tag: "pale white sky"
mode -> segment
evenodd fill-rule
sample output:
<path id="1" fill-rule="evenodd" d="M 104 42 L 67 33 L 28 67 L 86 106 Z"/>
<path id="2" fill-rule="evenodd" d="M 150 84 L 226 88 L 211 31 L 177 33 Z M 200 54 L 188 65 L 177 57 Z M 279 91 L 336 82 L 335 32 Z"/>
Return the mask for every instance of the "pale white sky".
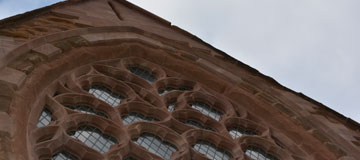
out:
<path id="1" fill-rule="evenodd" d="M 356 101 L 360 99 L 360 62 L 360 8 L 360 0 L 354 0 L 244 0 L 229 0 L 223 1 L 211 0 L 128 0 L 188 31 L 221 50 L 241 61 L 255 68 L 266 75 L 272 77 L 286 87 L 302 93 L 355 120 L 360 122 L 360 103 Z M 0 19 L 51 4 L 60 0 L 0 0 Z"/>

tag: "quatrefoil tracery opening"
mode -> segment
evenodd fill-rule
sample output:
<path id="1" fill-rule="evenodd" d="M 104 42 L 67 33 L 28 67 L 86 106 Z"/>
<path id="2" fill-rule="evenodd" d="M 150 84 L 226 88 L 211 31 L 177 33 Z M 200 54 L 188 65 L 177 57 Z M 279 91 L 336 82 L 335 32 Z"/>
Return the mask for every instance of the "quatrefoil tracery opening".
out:
<path id="1" fill-rule="evenodd" d="M 258 147 L 253 146 L 249 146 L 246 150 L 245 153 L 247 156 L 254 160 L 278 160 L 277 158 L 272 155 L 267 153 L 262 149 Z"/>
<path id="2" fill-rule="evenodd" d="M 173 153 L 178 151 L 177 147 L 174 145 L 166 141 L 161 140 L 159 137 L 153 134 L 149 133 L 142 133 L 139 138 L 133 140 L 137 145 L 141 146 L 150 152 L 161 157 L 166 160 L 170 159 Z"/>
<path id="3" fill-rule="evenodd" d="M 106 87 L 102 85 L 92 85 L 90 89 L 87 89 L 89 93 L 93 95 L 97 98 L 109 104 L 114 107 L 118 106 L 119 105 L 121 100 L 125 98 L 125 97 L 117 93 L 113 92 L 109 89 Z"/>
<path id="4" fill-rule="evenodd" d="M 254 130 L 248 129 L 249 128 L 237 127 L 232 127 L 229 131 L 229 132 L 232 137 L 233 138 L 235 139 L 240 137 L 244 135 L 248 135 L 253 136 L 251 135 L 255 135 L 259 134 Z"/>
<path id="5" fill-rule="evenodd" d="M 168 107 L 168 111 L 171 112 L 173 112 L 175 109 L 176 105 L 176 101 L 173 101 L 169 103 L 167 107 Z"/>
<path id="6" fill-rule="evenodd" d="M 78 158 L 70 153 L 64 150 L 61 151 L 57 153 L 52 156 L 51 160 L 78 160 Z"/>
<path id="7" fill-rule="evenodd" d="M 135 112 L 131 112 L 126 115 L 124 115 L 122 116 L 122 120 L 125 125 L 127 125 L 134 122 L 145 121 L 157 121 L 159 120 L 155 118 L 150 116 L 144 116 L 143 114 Z"/>
<path id="8" fill-rule="evenodd" d="M 192 108 L 199 111 L 203 114 L 212 118 L 218 121 L 220 121 L 221 115 L 222 115 L 224 114 L 217 109 L 201 101 L 194 101 L 191 105 Z"/>
<path id="9" fill-rule="evenodd" d="M 92 115 L 96 115 L 106 118 L 108 118 L 108 115 L 103 112 L 95 110 L 91 107 L 88 105 L 84 104 L 81 104 L 77 105 L 65 105 L 65 107 L 66 107 L 73 110 L 83 113 Z"/>
<path id="10" fill-rule="evenodd" d="M 156 77 L 148 68 L 138 65 L 132 65 L 128 66 L 129 71 L 134 74 L 142 78 L 151 83 L 156 81 Z"/>
<path id="11" fill-rule="evenodd" d="M 108 152 L 111 146 L 111 145 L 118 144 L 118 141 L 113 137 L 109 135 L 102 133 L 98 128 L 88 125 L 81 125 L 75 130 L 71 130 L 67 132 L 69 136 L 79 140 L 85 144 L 85 145 L 102 153 Z"/>
<path id="12" fill-rule="evenodd" d="M 231 158 L 233 158 L 232 157 L 231 153 L 228 152 L 221 148 L 216 147 L 215 145 L 208 141 L 202 140 L 198 140 L 194 146 L 193 147 L 194 150 L 200 153 L 213 160 L 227 160 Z"/>

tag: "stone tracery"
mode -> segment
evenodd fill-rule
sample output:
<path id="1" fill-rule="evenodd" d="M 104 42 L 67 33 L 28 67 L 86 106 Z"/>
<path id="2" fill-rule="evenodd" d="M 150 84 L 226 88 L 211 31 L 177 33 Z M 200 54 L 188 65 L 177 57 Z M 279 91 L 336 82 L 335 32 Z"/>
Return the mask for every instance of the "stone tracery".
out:
<path id="1" fill-rule="evenodd" d="M 359 156 L 349 144 L 329 140 L 326 136 L 334 137 L 339 134 L 324 134 L 322 130 L 306 120 L 324 121 L 324 123 L 313 123 L 331 127 L 335 121 L 337 127 L 357 126 L 340 116 L 333 116 L 329 111 L 313 114 L 314 108 L 326 109 L 326 107 L 315 103 L 287 89 L 253 69 L 235 60 L 191 35 L 163 20 L 150 15 L 149 21 L 144 21 L 144 13 L 133 12 L 136 8 L 131 8 L 119 24 L 113 19 L 107 23 L 91 19 L 91 15 L 82 12 L 84 4 L 90 3 L 100 9 L 105 18 L 111 17 L 112 11 L 105 8 L 112 2 L 113 11 L 119 9 L 117 5 L 125 3 L 119 13 L 123 14 L 123 9 L 129 9 L 127 1 L 93 1 L 65 4 L 62 9 L 56 8 L 48 8 L 29 16 L 19 16 L 24 22 L 16 20 L 14 32 L 27 28 L 22 25 L 39 19 L 48 22 L 49 16 L 54 20 L 50 24 L 60 24 L 65 30 L 42 33 L 37 32 L 29 37 L 6 37 L 4 41 L 21 39 L 21 43 L 8 48 L 6 43 L 1 43 L 6 49 L 1 55 L 1 73 L 5 73 L 1 80 L 1 120 L 5 122 L 0 128 L 4 138 L 0 138 L 1 157 L 20 159 L 50 159 L 59 155 L 72 155 L 70 159 L 90 160 L 95 159 L 115 160 L 126 159 L 160 159 L 160 157 L 148 152 L 130 140 L 138 138 L 144 133 L 154 134 L 162 140 L 172 144 L 179 150 L 171 155 L 173 159 L 206 159 L 206 157 L 190 148 L 200 140 L 211 142 L 215 147 L 227 151 L 236 159 L 250 159 L 245 153 L 249 147 L 259 148 L 278 159 L 346 159 Z M 119 143 L 111 146 L 107 152 L 101 153 L 68 135 L 66 131 L 73 131 L 85 124 L 98 128 L 98 132 L 113 136 Z M 192 108 L 191 104 L 199 100 L 223 114 L 217 121 Z M 136 111 L 146 116 L 156 117 L 159 121 L 143 122 L 136 122 L 125 125 L 120 117 Z M 94 86 L 100 86 L 112 100 L 95 95 L 89 94 L 89 90 Z M 228 131 L 237 128 L 256 132 L 255 135 L 244 134 L 234 139 Z M 183 121 L 195 120 L 203 126 L 209 126 L 213 131 L 187 126 Z M 46 123 L 36 126 L 45 107 L 49 112 L 44 112 Z M 65 12 L 70 7 L 74 7 L 81 13 L 73 15 Z M 84 16 L 92 22 L 102 22 L 95 25 L 78 25 L 84 23 Z M 131 73 L 130 67 L 139 67 L 142 72 L 138 75 Z M 358 136 L 349 129 L 341 129 L 352 138 Z M 328 120 L 335 117 L 341 119 L 332 121 L 330 126 Z M 303 108 L 312 112 L 300 112 Z M 131 25 L 131 18 L 137 22 Z M 304 117 L 303 113 L 314 117 Z M 133 18 L 133 13 L 140 14 Z"/>
<path id="2" fill-rule="evenodd" d="M 222 121 L 225 120 L 226 124 L 230 123 L 232 115 L 229 110 L 229 103 L 224 100 L 218 100 L 214 99 L 209 95 L 198 92 L 192 90 L 201 90 L 200 84 L 186 80 L 174 79 L 173 77 L 160 79 L 154 82 L 146 82 L 139 79 L 133 76 L 132 80 L 128 78 L 124 78 L 114 79 L 114 77 L 119 77 L 121 72 L 115 73 L 121 70 L 131 77 L 132 71 L 119 67 L 114 69 L 114 60 L 110 66 L 103 63 L 91 65 L 89 71 L 79 76 L 72 74 L 68 75 L 75 78 L 71 81 L 66 81 L 67 86 L 61 85 L 70 90 L 59 92 L 55 97 L 55 101 L 64 105 L 57 105 L 64 109 L 68 108 L 75 111 L 73 112 L 66 111 L 71 115 L 90 114 L 91 119 L 98 121 L 98 116 L 118 124 L 114 127 L 120 127 L 127 125 L 142 123 L 148 123 L 156 125 L 162 125 L 170 127 L 167 123 L 174 118 L 182 122 L 182 130 L 176 134 L 187 133 L 187 130 L 195 129 L 196 130 L 208 129 L 208 132 L 225 132 L 226 130 L 218 121 L 222 115 Z M 154 85 L 157 86 L 164 83 L 167 78 L 169 82 L 175 82 L 179 85 L 186 86 L 186 89 L 179 88 L 169 89 L 161 94 L 157 95 L 158 87 L 150 88 Z M 111 145 L 102 145 L 105 149 L 95 148 L 109 157 L 115 149 L 114 144 L 118 142 L 113 140 Z M 197 104 L 201 110 L 201 102 L 205 102 L 216 106 L 217 109 L 213 109 L 206 105 L 205 109 L 210 116 L 188 105 Z M 105 131 L 104 128 L 97 128 L 92 127 L 92 130 L 96 130 L 95 134 L 100 134 Z M 115 66 L 127 66 L 120 63 L 129 61 L 125 59 L 118 62 Z M 199 137 L 197 142 L 207 142 L 206 137 Z M 121 97 L 121 101 L 116 102 L 116 98 L 112 98 L 121 95 L 126 95 Z M 166 103 L 175 106 L 176 101 L 176 108 L 166 108 Z M 92 147 L 96 146 L 96 141 L 86 145 Z M 185 152 L 181 157 L 188 157 L 190 152 Z M 140 131 L 138 136 L 149 133 L 145 131 Z M 86 144 L 88 140 L 83 136 L 81 141 Z M 164 154 L 165 159 L 169 159 L 172 155 Z M 220 154 L 227 157 L 231 157 L 230 150 L 229 154 Z M 235 157 L 242 157 L 243 154 L 234 154 Z M 143 87 L 139 86 L 146 86 L 148 91 L 145 93 Z M 218 114 L 220 109 L 228 112 Z M 82 129 L 85 125 L 73 127 Z M 158 72 L 163 72 L 160 67 L 157 67 Z M 189 123 L 197 127 L 188 127 Z M 90 105 L 82 105 L 84 104 L 91 104 L 96 106 L 95 108 Z M 107 113 L 112 113 L 109 117 L 105 116 Z M 141 59 L 137 61 L 149 63 Z M 94 70 L 99 70 L 102 72 L 91 72 Z M 99 106 L 104 107 L 99 112 Z M 113 91 L 121 92 L 121 94 L 114 93 Z M 136 58 L 130 58 L 131 60 L 136 61 Z M 152 131 L 152 134 L 160 133 Z M 163 100 L 156 103 L 159 99 Z M 188 142 L 182 142 L 185 144 L 190 143 Z M 146 122 L 137 122 L 139 121 L 148 121 Z M 77 131 L 73 129 L 74 134 Z M 107 94 L 103 96 L 99 94 Z M 110 96 L 111 100 L 107 100 Z M 117 113 L 114 117 L 113 113 Z M 214 110 L 214 113 L 210 112 Z M 150 83 L 154 84 L 148 85 Z"/>
<path id="3" fill-rule="evenodd" d="M 29 123 L 30 129 L 31 149 L 32 158 L 47 159 L 63 151 L 70 153 L 80 159 L 123 159 L 129 157 L 136 159 L 158 159 L 159 157 L 153 154 L 145 152 L 141 153 L 134 152 L 140 148 L 130 140 L 138 137 L 143 133 L 152 133 L 180 149 L 171 156 L 175 159 L 204 159 L 205 157 L 191 149 L 197 140 L 205 140 L 211 142 L 216 146 L 227 151 L 236 159 L 243 159 L 245 150 L 243 146 L 247 141 L 246 137 L 237 139 L 235 144 L 228 141 L 232 138 L 226 129 L 228 120 L 235 117 L 247 118 L 251 121 L 262 122 L 253 117 L 250 117 L 246 110 L 219 94 L 219 86 L 208 86 L 198 79 L 188 79 L 189 75 L 179 73 L 176 69 L 157 62 L 150 54 L 146 56 L 132 52 L 135 56 L 113 57 L 99 56 L 101 60 L 92 59 L 91 63 L 88 62 L 74 65 L 72 69 L 67 72 L 62 72 L 62 76 L 57 78 L 47 86 L 42 86 L 44 90 L 39 96 L 39 100 L 34 105 Z M 65 134 L 67 130 L 76 128 L 85 123 L 93 125 L 104 133 L 115 136 L 120 144 L 110 146 L 109 151 L 102 154 Z M 215 108 L 222 113 L 219 122 L 203 114 L 201 122 L 212 127 L 216 132 L 190 127 L 176 119 L 175 112 L 190 110 L 201 113 L 192 108 L 191 103 L 200 101 Z M 161 110 L 158 114 L 159 121 L 131 123 L 125 127 L 121 119 L 122 113 L 129 113 L 131 107 L 127 105 L 135 102 Z M 88 92 L 93 85 L 106 86 L 108 95 L 122 95 L 122 99 L 114 105 L 113 100 L 108 103 L 95 95 Z M 40 106 L 47 106 L 53 113 L 54 121 L 47 126 L 36 129 L 33 128 L 38 120 L 41 110 Z M 108 118 L 97 115 L 91 115 L 64 107 L 67 104 L 77 105 L 84 104 L 93 107 L 95 111 L 99 111 L 108 114 Z M 154 82 L 150 82 L 134 74 L 127 67 L 132 65 L 137 65 L 145 68 L 157 78 Z M 152 50 L 138 43 L 124 43 L 123 45 Z M 269 132 L 261 130 L 261 137 L 269 137 Z M 291 159 L 288 155 L 284 156 L 274 155 L 284 158 Z M 168 91 L 159 95 L 162 89 Z M 157 135 L 166 132 L 170 135 Z M 144 115 L 150 112 L 143 111 Z M 103 46 L 103 50 L 109 46 Z M 125 48 L 122 46 L 117 49 Z M 273 152 L 281 152 L 277 150 Z"/>

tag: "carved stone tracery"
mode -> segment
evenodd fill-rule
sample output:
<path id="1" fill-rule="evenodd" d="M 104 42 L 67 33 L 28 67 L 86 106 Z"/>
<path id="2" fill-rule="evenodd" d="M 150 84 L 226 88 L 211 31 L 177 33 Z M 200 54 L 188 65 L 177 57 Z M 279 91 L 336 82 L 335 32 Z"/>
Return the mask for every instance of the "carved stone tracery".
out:
<path id="1" fill-rule="evenodd" d="M 121 41 L 106 40 L 87 42 L 85 46 L 79 46 L 69 50 L 64 50 L 62 59 L 53 59 L 47 64 L 41 65 L 30 73 L 25 85 L 29 85 L 35 81 L 45 82 L 32 88 L 25 88 L 18 94 L 37 97 L 29 101 L 19 100 L 14 105 L 22 105 L 26 103 L 29 107 L 30 116 L 28 121 L 29 129 L 25 136 L 29 139 L 28 148 L 30 157 L 35 158 L 46 159 L 58 153 L 67 152 L 80 159 L 121 159 L 129 156 L 139 159 L 159 159 L 159 157 L 146 151 L 130 140 L 138 137 L 143 133 L 151 133 L 176 146 L 180 150 L 172 155 L 172 159 L 203 159 L 207 157 L 191 149 L 199 140 L 209 141 L 217 147 L 227 151 L 236 159 L 242 159 L 246 157 L 245 153 L 247 144 L 255 145 L 266 149 L 266 151 L 280 159 L 292 159 L 288 150 L 278 147 L 271 137 L 270 127 L 265 124 L 255 115 L 249 114 L 247 110 L 240 104 L 223 95 L 221 91 L 226 84 L 220 84 L 208 85 L 206 80 L 217 76 L 209 73 L 186 59 L 177 57 L 177 52 L 173 53 L 163 48 L 154 46 L 142 41 L 136 42 Z M 69 130 L 73 130 L 84 124 L 94 126 L 102 132 L 115 138 L 119 144 L 112 145 L 109 151 L 103 154 L 87 146 L 66 134 Z M 105 87 L 110 91 L 124 97 L 117 105 L 112 106 L 87 91 L 94 85 L 100 85 Z M 200 101 L 222 112 L 221 118 L 217 121 L 192 108 L 191 104 L 195 101 Z M 144 115 L 155 117 L 159 121 L 143 122 L 136 122 L 126 125 L 122 123 L 121 116 L 130 112 L 138 112 Z M 129 64 L 143 66 L 156 76 L 156 81 L 151 83 L 134 74 L 128 68 Z M 229 133 L 230 128 L 240 124 L 260 134 L 238 137 L 235 142 Z M 44 105 L 52 111 L 53 121 L 45 127 L 36 128 L 36 124 Z M 83 104 L 91 107 L 96 111 L 105 113 L 108 117 L 84 113 L 65 107 L 65 105 L 80 105 Z M 214 129 L 208 130 L 190 127 L 180 120 L 196 120 L 203 125 Z M 174 111 L 169 112 L 167 107 L 174 102 Z M 249 136 L 257 138 L 257 143 L 250 143 Z M 159 90 L 163 90 L 170 87 L 165 93 L 159 95 Z M 182 66 L 191 66 L 192 70 L 182 68 Z M 242 119 L 238 122 L 234 122 L 234 119 Z M 262 147 L 263 140 L 267 147 Z M 24 111 L 18 111 L 18 116 Z"/>

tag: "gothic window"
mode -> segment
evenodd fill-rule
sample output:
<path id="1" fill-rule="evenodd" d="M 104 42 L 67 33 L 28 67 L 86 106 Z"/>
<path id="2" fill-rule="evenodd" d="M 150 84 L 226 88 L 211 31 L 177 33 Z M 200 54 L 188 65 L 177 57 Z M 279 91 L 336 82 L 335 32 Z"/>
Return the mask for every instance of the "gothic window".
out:
<path id="1" fill-rule="evenodd" d="M 196 143 L 193 147 L 194 150 L 204 155 L 210 159 L 215 160 L 227 160 L 233 157 L 232 156 L 229 152 L 228 152 L 220 148 L 214 147 L 216 146 L 207 141 L 201 140 L 200 140 L 196 142 Z"/>
<path id="2" fill-rule="evenodd" d="M 52 156 L 51 160 L 78 160 L 78 158 L 68 152 L 67 152 L 63 150 L 59 152 Z"/>
<path id="3" fill-rule="evenodd" d="M 48 109 L 45 107 L 42 112 L 38 120 L 37 126 L 38 128 L 43 127 L 49 125 L 52 120 L 52 112 Z"/>
<path id="4" fill-rule="evenodd" d="M 254 131 L 249 129 L 245 129 L 240 127 L 233 127 L 229 132 L 232 137 L 233 139 L 234 137 L 234 139 L 242 136 L 243 135 L 256 135 L 258 134 Z"/>
<path id="5" fill-rule="evenodd" d="M 148 151 L 161 157 L 164 159 L 168 160 L 174 152 L 177 152 L 178 150 L 174 145 L 168 142 L 164 141 L 162 141 L 159 137 L 149 133 L 142 133 L 139 138 L 133 140 L 136 144 L 141 146 L 148 150 Z"/>
<path id="6" fill-rule="evenodd" d="M 129 71 L 136 75 L 142 78 L 151 83 L 157 80 L 156 79 L 156 78 L 154 74 L 149 71 L 150 70 L 146 68 L 141 66 L 135 65 L 131 66 L 128 67 Z"/>
<path id="7" fill-rule="evenodd" d="M 212 128 L 208 127 L 205 126 L 198 122 L 194 120 L 186 120 L 185 123 L 187 125 L 192 126 L 196 128 L 204 129 L 212 131 L 214 131 Z"/>
<path id="8" fill-rule="evenodd" d="M 68 135 L 69 135 L 74 138 L 79 140 L 85 144 L 85 145 L 102 153 L 104 153 L 108 151 L 111 145 L 116 144 L 118 143 L 116 139 L 115 138 L 108 135 L 104 134 L 98 129 L 92 126 L 88 125 L 82 125 L 73 131 L 68 131 Z"/>
<path id="9" fill-rule="evenodd" d="M 114 107 L 120 104 L 121 99 L 123 99 L 125 98 L 121 95 L 113 92 L 107 88 L 103 86 L 99 85 L 92 85 L 92 86 L 88 91 L 89 93 L 93 95 L 97 98 L 109 104 Z"/>
<path id="10" fill-rule="evenodd" d="M 221 116 L 223 113 L 212 107 L 205 103 L 198 101 L 196 101 L 191 104 L 191 106 L 192 108 L 197 110 L 201 112 L 201 113 L 214 119 L 218 121 L 220 120 Z"/>
<path id="11" fill-rule="evenodd" d="M 66 107 L 76 111 L 78 111 L 82 113 L 88 114 L 102 116 L 100 117 L 108 118 L 108 117 L 105 113 L 97 111 L 94 110 L 94 109 L 87 105 L 82 104 L 80 105 L 65 105 Z"/>
<path id="12" fill-rule="evenodd" d="M 125 125 L 135 122 L 142 121 L 159 121 L 155 118 L 151 117 L 147 117 L 140 113 L 130 112 L 129 114 L 122 117 L 122 120 Z"/>
<path id="13" fill-rule="evenodd" d="M 234 108 L 239 112 L 243 111 L 225 98 L 220 100 L 221 96 L 215 97 L 203 87 L 200 83 L 187 81 L 180 79 L 184 76 L 167 72 L 163 73 L 162 69 L 158 67 L 155 73 L 138 66 L 127 67 L 123 59 L 117 61 L 112 60 L 108 63 L 102 61 L 101 65 L 112 67 L 114 76 L 110 77 L 97 71 L 91 71 L 91 66 L 85 66 L 80 71 L 62 75 L 65 76 L 47 86 L 41 94 L 43 99 L 33 104 L 37 113 L 31 113 L 31 125 L 35 124 L 39 127 L 28 133 L 31 143 L 32 153 L 36 157 L 60 160 L 78 160 L 84 157 L 89 157 L 93 159 L 105 159 L 111 157 L 128 160 L 141 159 L 166 159 L 175 158 L 175 152 L 179 152 L 176 158 L 189 158 L 193 155 L 216 160 L 239 159 L 245 155 L 256 160 L 278 160 L 262 150 L 256 148 L 240 149 L 245 145 L 258 143 L 264 139 L 257 136 L 251 137 L 243 137 L 242 141 L 230 140 L 214 132 L 226 129 L 234 139 L 245 135 L 266 134 L 266 128 L 259 125 L 243 116 L 237 117 Z M 59 149 L 59 146 L 68 146 L 70 142 L 77 142 L 76 150 Z M 121 151 L 125 145 L 131 145 L 132 149 L 140 149 L 143 154 L 131 151 Z M 66 81 L 70 87 L 66 89 L 59 88 L 59 81 Z M 87 96 L 80 93 L 76 86 L 83 86 L 83 91 Z M 61 94 L 55 97 L 51 96 L 57 88 Z M 140 77 L 157 82 L 152 84 L 148 83 Z M 127 78 L 114 79 L 118 76 L 122 76 L 123 73 Z M 181 92 L 195 88 L 195 92 Z M 56 136 L 65 131 L 66 136 Z M 148 123 L 133 123 L 142 121 Z M 283 159 L 283 154 L 277 153 Z M 43 102 L 49 105 L 44 107 Z M 252 131 L 248 128 L 257 128 Z M 272 147 L 277 147 L 275 142 Z M 160 97 L 159 94 L 167 94 Z M 260 141 L 254 141 L 257 137 Z M 140 83 L 145 85 L 141 88 Z M 189 151 L 189 147 L 194 150 Z"/>
<path id="14" fill-rule="evenodd" d="M 245 152 L 245 154 L 254 160 L 278 160 L 277 158 L 267 153 L 263 150 L 260 148 L 252 146 L 250 146 L 250 148 L 249 146 Z"/>
<path id="15" fill-rule="evenodd" d="M 168 105 L 168 110 L 169 112 L 173 112 L 175 110 L 176 102 L 176 101 L 172 102 Z"/>

